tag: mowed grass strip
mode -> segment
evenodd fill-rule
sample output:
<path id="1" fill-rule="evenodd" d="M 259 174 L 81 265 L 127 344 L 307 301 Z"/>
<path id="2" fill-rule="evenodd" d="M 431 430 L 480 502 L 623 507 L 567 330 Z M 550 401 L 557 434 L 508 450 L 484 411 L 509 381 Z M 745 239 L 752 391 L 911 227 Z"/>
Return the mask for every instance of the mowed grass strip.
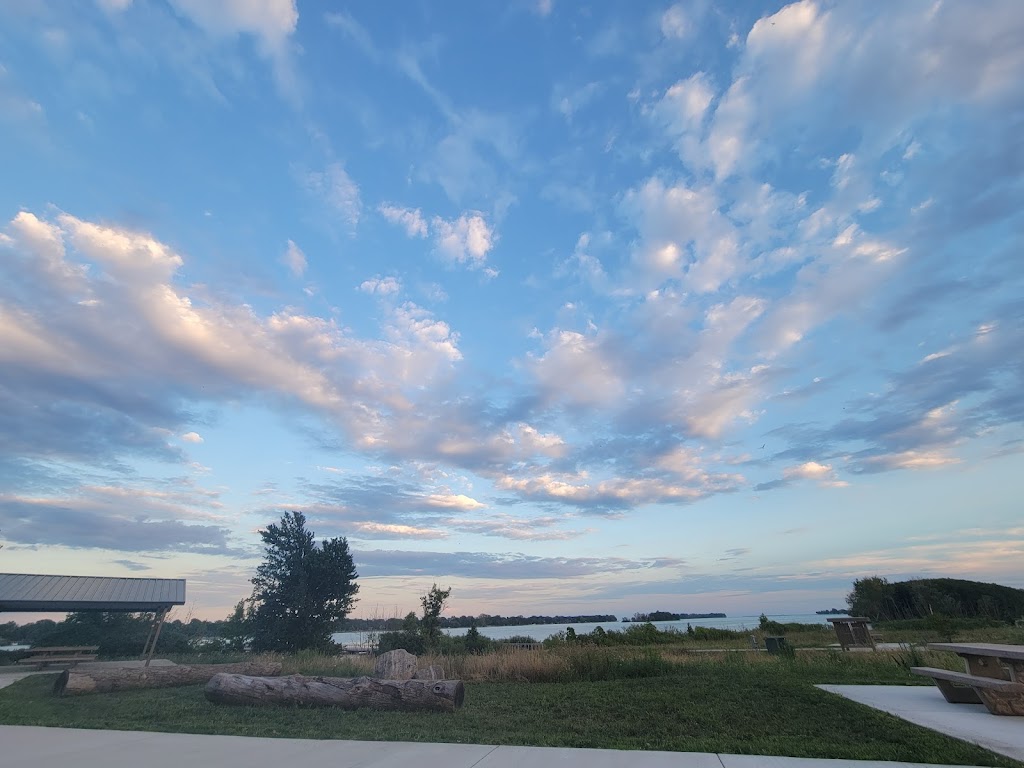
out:
<path id="1" fill-rule="evenodd" d="M 455 714 L 381 712 L 288 708 L 233 708 L 206 703 L 201 686 L 66 698 L 52 696 L 53 675 L 34 675 L 0 691 L 0 723 L 11 724 L 300 738 L 417 741 L 714 752 L 1000 766 L 1024 768 L 1022 764 L 958 740 L 952 739 L 814 688 L 814 682 L 910 682 L 910 676 L 898 665 L 800 657 L 796 660 L 699 660 L 673 666 L 671 672 L 652 677 L 584 682 L 541 683 L 467 682 L 466 706 Z"/>

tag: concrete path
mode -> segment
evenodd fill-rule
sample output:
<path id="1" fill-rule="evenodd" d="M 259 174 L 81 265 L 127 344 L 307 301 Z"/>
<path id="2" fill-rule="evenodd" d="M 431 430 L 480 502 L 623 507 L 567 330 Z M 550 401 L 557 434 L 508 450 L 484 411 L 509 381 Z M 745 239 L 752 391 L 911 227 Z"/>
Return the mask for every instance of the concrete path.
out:
<path id="1" fill-rule="evenodd" d="M 927 768 L 922 764 L 693 753 L 495 746 L 483 745 L 285 739 L 50 728 L 22 726 L 0 726 L 0 763 L 6 768 L 66 768 L 71 763 L 77 768 L 180 768 L 185 765 L 225 768 L 279 768 L 283 765 L 324 765 L 337 768 L 461 768 L 628 768 Z"/>
<path id="2" fill-rule="evenodd" d="M 932 686 L 834 685 L 825 684 L 815 686 L 952 737 L 967 741 L 1020 761 L 1024 761 L 1024 717 L 991 715 L 983 704 L 951 704 L 946 702 L 939 690 Z"/>

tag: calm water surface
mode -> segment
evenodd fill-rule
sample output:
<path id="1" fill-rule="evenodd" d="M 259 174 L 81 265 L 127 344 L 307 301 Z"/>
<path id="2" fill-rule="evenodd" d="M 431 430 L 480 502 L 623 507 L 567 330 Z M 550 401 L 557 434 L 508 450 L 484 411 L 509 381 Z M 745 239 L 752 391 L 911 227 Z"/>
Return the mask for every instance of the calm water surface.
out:
<path id="1" fill-rule="evenodd" d="M 481 635 L 496 640 L 506 639 L 513 636 L 528 636 L 541 641 L 552 635 L 562 632 L 571 626 L 577 634 L 588 634 L 599 626 L 607 630 L 623 630 L 629 627 L 631 623 L 609 622 L 596 623 L 525 625 L 516 626 L 484 627 L 479 628 Z M 759 624 L 759 616 L 741 616 L 724 618 L 653 622 L 660 629 L 674 628 L 684 632 L 687 625 L 737 630 L 755 630 Z M 779 622 L 792 622 L 827 625 L 826 619 L 831 616 L 812 614 L 798 614 L 796 615 L 777 615 L 768 617 Z M 335 642 L 344 645 L 355 645 L 367 642 L 374 633 L 366 632 L 339 632 L 332 636 Z M 443 629 L 446 634 L 453 636 L 465 635 L 467 628 Z"/>

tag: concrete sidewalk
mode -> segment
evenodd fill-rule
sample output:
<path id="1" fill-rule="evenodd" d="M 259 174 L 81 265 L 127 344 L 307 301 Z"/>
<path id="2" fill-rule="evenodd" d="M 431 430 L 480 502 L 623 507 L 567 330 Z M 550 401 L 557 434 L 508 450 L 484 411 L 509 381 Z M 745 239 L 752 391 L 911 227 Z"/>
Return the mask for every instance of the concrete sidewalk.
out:
<path id="1" fill-rule="evenodd" d="M 180 768 L 185 765 L 225 768 L 280 768 L 284 765 L 324 765 L 333 768 L 459 768 L 626 768 L 836 768 L 926 768 L 923 764 L 694 753 L 553 748 L 399 742 L 286 739 L 51 728 L 23 726 L 0 726 L 0 764 L 5 768 L 66 768 L 70 763 L 79 768 L 133 768 L 141 764 L 149 768 Z"/>
<path id="2" fill-rule="evenodd" d="M 970 742 L 1019 761 L 1024 761 L 1024 717 L 992 715 L 983 704 L 951 704 L 946 702 L 940 691 L 933 686 L 843 685 L 821 684 L 816 687 L 899 717 L 908 721 L 955 738 Z"/>

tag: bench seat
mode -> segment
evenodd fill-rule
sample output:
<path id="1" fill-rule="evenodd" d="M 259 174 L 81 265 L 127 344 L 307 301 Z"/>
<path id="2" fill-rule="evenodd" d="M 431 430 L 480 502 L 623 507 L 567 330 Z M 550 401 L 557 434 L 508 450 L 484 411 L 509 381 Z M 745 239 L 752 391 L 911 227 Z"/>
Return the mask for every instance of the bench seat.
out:
<path id="1" fill-rule="evenodd" d="M 79 662 L 92 661 L 98 658 L 97 654 L 93 653 L 67 653 L 63 654 L 57 653 L 39 653 L 18 660 L 17 664 L 28 664 L 36 666 L 41 669 L 45 666 L 52 664 L 69 664 L 73 665 Z"/>
<path id="2" fill-rule="evenodd" d="M 909 670 L 914 674 L 932 678 L 949 703 L 984 703 L 991 713 L 999 715 L 1024 715 L 1024 684 L 1010 680 L 984 677 L 937 668 L 913 667 Z"/>

